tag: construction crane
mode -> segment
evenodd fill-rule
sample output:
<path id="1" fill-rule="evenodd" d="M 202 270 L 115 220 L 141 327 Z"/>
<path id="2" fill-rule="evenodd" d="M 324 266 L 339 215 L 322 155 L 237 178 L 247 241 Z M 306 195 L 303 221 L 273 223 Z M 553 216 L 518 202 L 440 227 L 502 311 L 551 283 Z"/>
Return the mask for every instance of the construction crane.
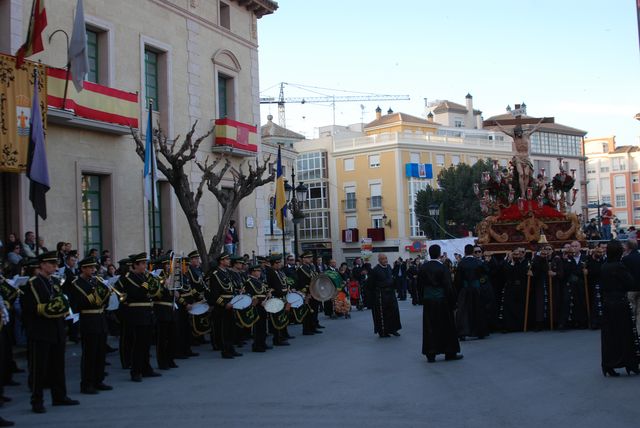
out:
<path id="1" fill-rule="evenodd" d="M 405 100 L 411 99 L 408 95 L 394 95 L 372 94 L 367 94 L 347 96 L 337 96 L 333 95 L 325 96 L 299 97 L 284 97 L 284 86 L 288 84 L 281 81 L 279 96 L 277 99 L 273 97 L 260 97 L 260 104 L 278 104 L 278 124 L 286 129 L 285 103 L 298 103 L 302 104 L 309 103 L 317 103 L 328 102 L 332 103 L 333 113 L 333 121 L 335 126 L 335 102 L 367 101 Z M 305 87 L 301 85 L 294 85 L 303 88 Z"/>

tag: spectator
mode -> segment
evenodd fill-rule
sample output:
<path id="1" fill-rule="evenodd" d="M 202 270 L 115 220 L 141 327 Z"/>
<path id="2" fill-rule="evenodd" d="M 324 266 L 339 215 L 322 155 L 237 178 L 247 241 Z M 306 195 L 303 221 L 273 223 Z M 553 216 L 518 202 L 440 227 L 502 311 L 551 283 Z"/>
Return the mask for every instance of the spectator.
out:
<path id="1" fill-rule="evenodd" d="M 24 241 L 22 245 L 22 256 L 28 258 L 36 258 L 36 244 L 35 235 L 32 231 L 25 232 L 25 237 Z"/>
<path id="2" fill-rule="evenodd" d="M 39 254 L 42 253 L 48 252 L 48 250 L 44 245 L 45 243 L 44 239 L 41 235 L 38 239 L 38 250 Z"/>
<path id="3" fill-rule="evenodd" d="M 19 266 L 23 259 L 21 255 L 21 246 L 19 243 L 15 242 L 8 245 L 7 261 L 10 266 L 12 272 L 17 270 L 15 269 L 19 269 Z"/>
<path id="4" fill-rule="evenodd" d="M 602 234 L 602 240 L 611 240 L 612 235 L 611 234 L 611 224 L 613 216 L 612 212 L 609 207 L 605 206 L 601 214 Z"/>
<path id="5" fill-rule="evenodd" d="M 231 255 L 236 255 L 237 245 L 239 241 L 237 230 L 235 226 L 235 220 L 230 220 L 229 225 L 225 234 L 224 243 L 226 251 Z"/>
<path id="6" fill-rule="evenodd" d="M 58 260 L 58 266 L 60 267 L 64 266 L 64 264 L 66 257 L 65 242 L 60 241 L 56 244 L 56 248 Z"/>

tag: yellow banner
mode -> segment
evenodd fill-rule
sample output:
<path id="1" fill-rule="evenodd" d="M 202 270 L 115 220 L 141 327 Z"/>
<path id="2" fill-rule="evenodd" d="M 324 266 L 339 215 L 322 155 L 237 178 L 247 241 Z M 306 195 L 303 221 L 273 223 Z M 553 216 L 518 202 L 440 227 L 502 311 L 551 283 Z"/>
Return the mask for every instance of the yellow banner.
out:
<path id="1" fill-rule="evenodd" d="M 29 139 L 29 127 L 34 84 L 34 68 L 38 67 L 38 86 L 43 125 L 46 133 L 47 99 L 47 86 L 46 66 L 29 61 L 25 61 L 21 69 L 15 69 L 15 57 L 0 54 L 0 172 L 11 172 L 18 173 L 26 171 Z"/>

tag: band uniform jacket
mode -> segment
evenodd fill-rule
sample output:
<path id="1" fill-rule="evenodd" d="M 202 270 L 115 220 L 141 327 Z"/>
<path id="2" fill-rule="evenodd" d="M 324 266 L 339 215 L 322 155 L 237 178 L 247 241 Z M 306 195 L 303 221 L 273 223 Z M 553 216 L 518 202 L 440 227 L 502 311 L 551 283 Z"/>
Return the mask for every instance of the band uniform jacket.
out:
<path id="1" fill-rule="evenodd" d="M 309 293 L 309 287 L 313 278 L 318 275 L 312 265 L 303 264 L 298 270 L 296 285 L 296 289 L 301 292 L 307 294 Z"/>
<path id="2" fill-rule="evenodd" d="M 63 343 L 66 341 L 65 332 L 65 318 L 69 312 L 69 305 L 67 300 L 63 295 L 59 285 L 52 280 L 40 275 L 30 278 L 24 294 L 21 299 L 23 315 L 27 329 L 27 334 L 30 340 L 52 343 Z"/>
<path id="3" fill-rule="evenodd" d="M 153 299 L 153 307 L 156 321 L 163 322 L 172 322 L 175 318 L 175 303 L 173 291 L 167 289 L 164 284 L 166 284 L 165 273 L 163 272 L 159 278 L 162 284 L 158 292 Z"/>
<path id="4" fill-rule="evenodd" d="M 267 280 L 269 287 L 273 290 L 272 293 L 274 297 L 282 298 L 285 297 L 288 291 L 288 288 L 286 280 L 286 275 L 281 271 L 277 271 L 274 269 L 269 267 L 267 270 Z"/>
<path id="5" fill-rule="evenodd" d="M 132 272 L 128 272 L 125 276 L 119 279 L 120 287 L 126 295 L 125 300 L 127 307 L 127 320 L 131 325 L 140 326 L 152 325 L 154 321 L 153 307 L 151 297 L 149 294 L 150 282 L 150 275 L 144 274 L 139 274 Z"/>
<path id="6" fill-rule="evenodd" d="M 69 296 L 72 309 L 75 313 L 79 313 L 80 317 L 80 330 L 81 334 L 107 334 L 107 324 L 104 312 L 104 307 L 108 302 L 108 291 L 103 290 L 102 296 L 107 296 L 103 301 L 96 289 L 98 287 L 108 287 L 100 282 L 99 284 L 100 279 L 96 278 L 92 278 L 88 281 L 80 276 L 73 279 L 71 295 Z"/>
<path id="7" fill-rule="evenodd" d="M 210 281 L 210 297 L 207 299 L 210 306 L 215 306 L 224 308 L 231 300 L 235 294 L 236 284 L 231 274 L 230 270 L 217 269 L 211 276 Z"/>

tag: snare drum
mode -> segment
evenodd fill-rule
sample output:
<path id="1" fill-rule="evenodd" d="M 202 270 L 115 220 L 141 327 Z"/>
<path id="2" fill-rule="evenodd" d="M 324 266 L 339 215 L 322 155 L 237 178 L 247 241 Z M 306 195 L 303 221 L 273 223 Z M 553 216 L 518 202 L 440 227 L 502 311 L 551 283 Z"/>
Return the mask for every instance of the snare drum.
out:
<path id="1" fill-rule="evenodd" d="M 208 312 L 210 306 L 206 303 L 202 302 L 201 303 L 197 303 L 193 304 L 191 309 L 189 311 L 190 314 L 195 316 L 202 315 Z"/>
<path id="2" fill-rule="evenodd" d="M 245 294 L 241 294 L 233 297 L 230 302 L 233 307 L 233 309 L 238 310 L 243 310 L 247 308 L 252 305 L 252 300 L 251 296 Z"/>
<path id="3" fill-rule="evenodd" d="M 271 298 L 264 301 L 263 305 L 266 311 L 267 312 L 273 314 L 281 312 L 284 309 L 285 305 L 283 301 L 281 299 L 277 298 Z"/>
<path id="4" fill-rule="evenodd" d="M 304 303 L 304 299 L 303 295 L 297 292 L 289 292 L 286 296 L 287 301 L 291 306 L 292 308 L 296 309 L 301 307 Z"/>

